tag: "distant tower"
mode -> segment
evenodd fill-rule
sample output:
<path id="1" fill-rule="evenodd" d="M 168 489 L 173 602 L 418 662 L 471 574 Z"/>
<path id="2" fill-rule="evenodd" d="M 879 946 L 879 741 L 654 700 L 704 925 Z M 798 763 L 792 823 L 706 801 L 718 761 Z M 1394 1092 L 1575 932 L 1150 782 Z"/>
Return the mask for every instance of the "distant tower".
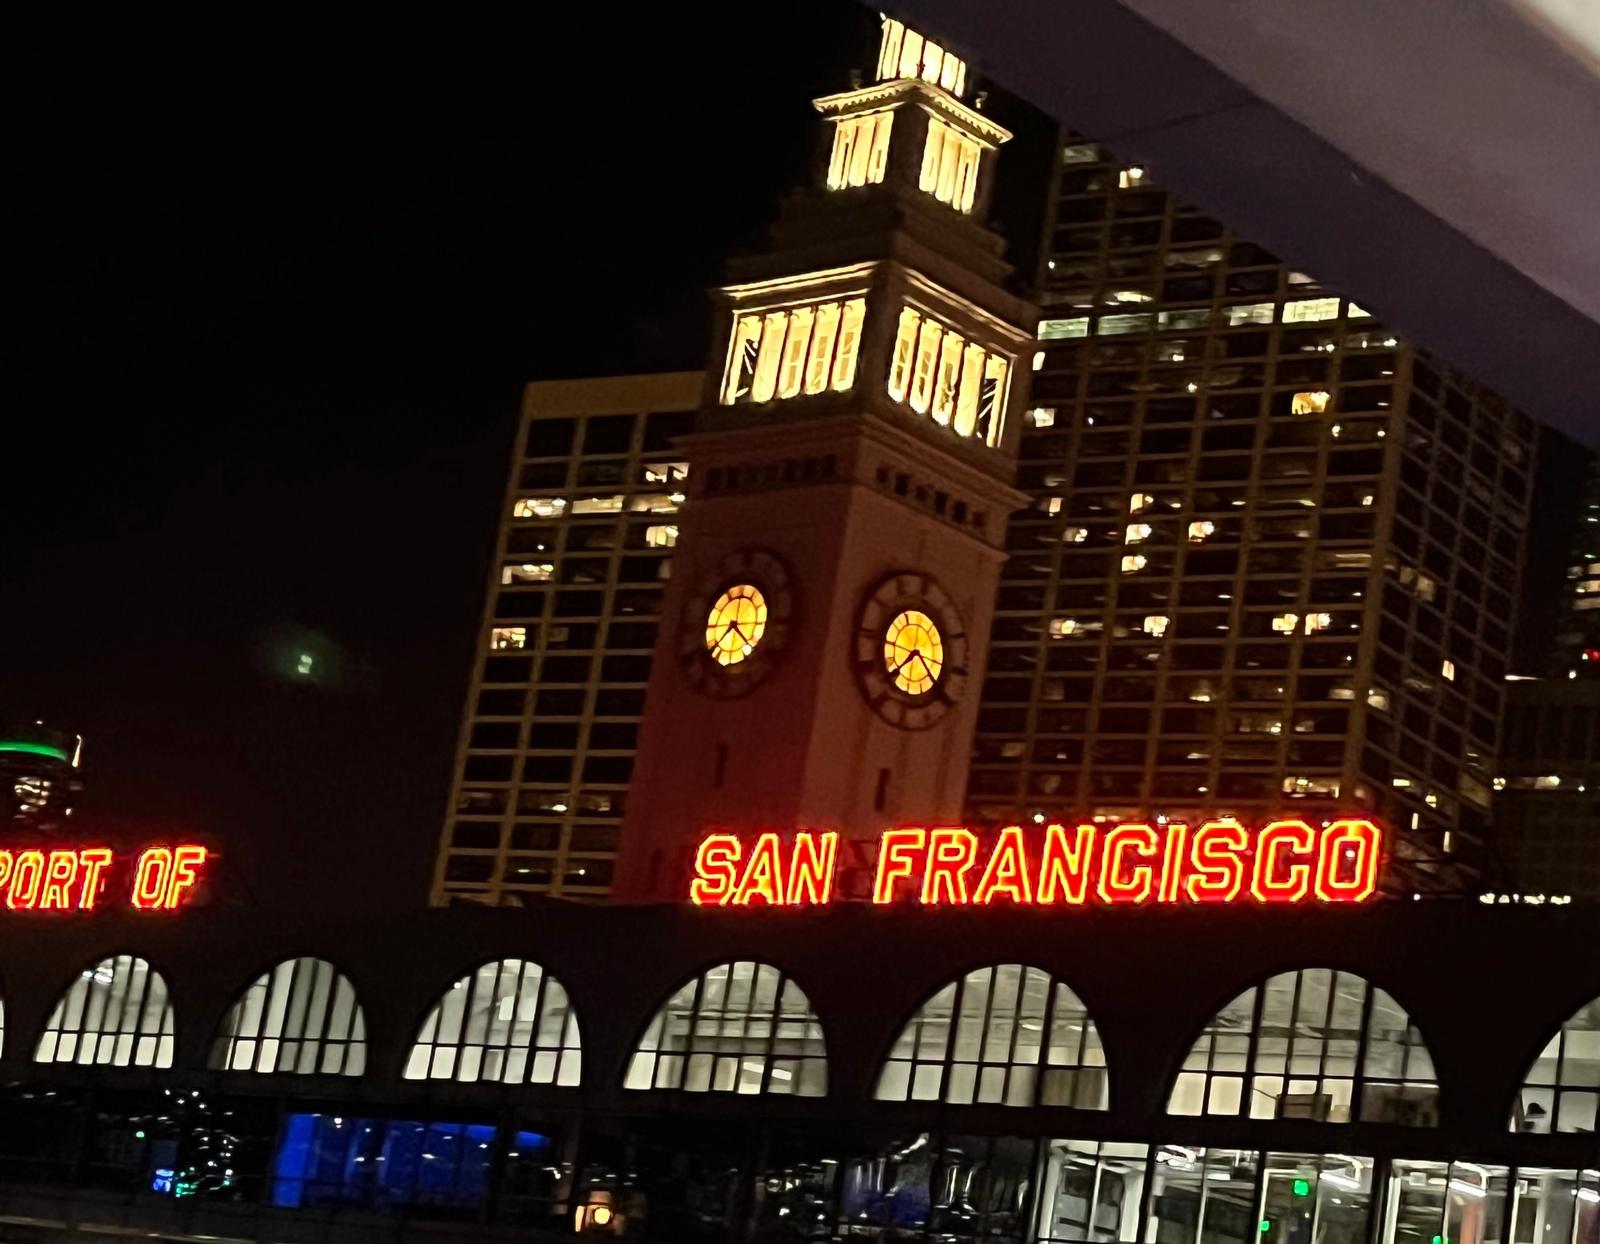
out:
<path id="1" fill-rule="evenodd" d="M 41 722 L 0 723 L 0 832 L 51 832 L 61 827 L 72 814 L 74 801 L 82 786 L 80 771 L 82 739 L 70 733 L 44 726 Z"/>
<path id="2" fill-rule="evenodd" d="M 1600 677 L 1600 459 L 1591 459 L 1584 476 L 1559 626 L 1555 641 L 1555 667 L 1550 673 L 1562 676 Z"/>
<path id="3" fill-rule="evenodd" d="M 785 204 L 769 253 L 731 266 L 696 433 L 679 443 L 691 467 L 620 846 L 615 897 L 628 902 L 678 897 L 693 840 L 711 827 L 826 828 L 862 839 L 895 822 L 959 819 L 1007 516 L 1024 498 L 1010 484 L 1037 312 L 1004 288 L 1003 242 L 983 225 L 997 147 L 1011 135 L 965 102 L 966 64 L 895 20 L 885 18 L 875 83 L 814 101 L 831 135 L 815 189 Z"/>

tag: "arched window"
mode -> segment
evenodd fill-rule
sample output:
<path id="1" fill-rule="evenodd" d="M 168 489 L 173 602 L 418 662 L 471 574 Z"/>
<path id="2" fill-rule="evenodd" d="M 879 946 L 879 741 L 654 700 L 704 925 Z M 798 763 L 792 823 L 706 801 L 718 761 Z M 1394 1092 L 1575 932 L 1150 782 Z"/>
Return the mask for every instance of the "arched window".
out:
<path id="1" fill-rule="evenodd" d="M 880 1073 L 875 1094 L 878 1100 L 941 1101 L 954 1104 L 1048 1105 L 1105 1110 L 1108 1096 L 1104 1053 L 1093 1021 L 1074 992 L 1042 970 L 1014 963 L 976 969 L 940 990 L 919 1009 L 896 1040 Z"/>
<path id="2" fill-rule="evenodd" d="M 165 981 L 145 960 L 127 954 L 105 958 L 71 984 L 52 1010 L 35 1052 L 36 1062 L 170 1068 L 173 1062 L 174 1016 Z"/>
<path id="3" fill-rule="evenodd" d="M 364 1071 L 366 1054 L 364 1017 L 351 982 L 330 963 L 320 959 L 305 957 L 281 962 L 253 982 L 225 1016 L 214 1039 L 208 1065 L 214 1069 L 271 1073 L 322 1074 L 360 1076 Z"/>
<path id="4" fill-rule="evenodd" d="M 1511 1131 L 1535 1133 L 1593 1133 L 1596 1129 L 1597 1106 L 1600 1102 L 1600 998 L 1583 1006 L 1559 1028 L 1529 1069 L 1512 1114 Z"/>
<path id="5" fill-rule="evenodd" d="M 823 1096 L 827 1087 L 826 1050 L 821 1026 L 804 992 L 774 966 L 751 962 L 729 962 L 713 967 L 675 992 L 653 1017 L 628 1065 L 624 1088 Z"/>
<path id="6" fill-rule="evenodd" d="M 1357 975 L 1319 967 L 1280 974 L 1242 993 L 1212 1018 L 1186 1057 L 1169 1098 L 1169 1115 L 1241 1115 L 1259 1119 L 1290 1118 L 1334 1122 L 1365 1121 L 1430 1126 L 1437 1122 L 1437 1086 L 1431 1056 L 1418 1030 L 1391 996 Z"/>
<path id="7" fill-rule="evenodd" d="M 576 1018 L 565 988 L 538 964 L 519 958 L 487 963 L 453 983 L 427 1016 L 414 1043 L 405 1070 L 405 1078 L 576 1086 L 581 1079 L 581 1046 Z"/>

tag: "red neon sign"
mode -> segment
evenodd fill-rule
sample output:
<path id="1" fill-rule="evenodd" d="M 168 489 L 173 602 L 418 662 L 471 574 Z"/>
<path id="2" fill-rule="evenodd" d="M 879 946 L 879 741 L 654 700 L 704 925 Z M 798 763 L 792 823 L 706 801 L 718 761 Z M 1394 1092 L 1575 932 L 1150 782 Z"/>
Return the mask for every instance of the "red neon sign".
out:
<path id="1" fill-rule="evenodd" d="M 7 910 L 53 912 L 97 910 L 119 858 L 109 847 L 0 849 L 0 895 Z M 174 911 L 184 906 L 201 877 L 210 852 L 196 843 L 171 846 L 151 846 L 140 853 L 126 882 L 126 904 L 140 911 Z"/>
<path id="2" fill-rule="evenodd" d="M 962 826 L 890 828 L 879 836 L 870 894 L 873 905 L 909 902 L 932 907 L 1002 906 L 1047 907 L 1236 904 L 1248 899 L 1258 905 L 1360 904 L 1375 895 L 1384 833 L 1372 820 L 1346 817 L 1317 825 L 1298 819 L 1273 820 L 1252 831 L 1234 819 L 1189 823 L 1050 824 L 1033 831 L 1009 825 L 987 839 Z M 769 831 L 748 842 L 730 833 L 711 834 L 698 845 L 688 898 L 697 906 L 817 907 L 833 903 L 840 836 L 833 832 L 800 831 L 788 839 Z"/>

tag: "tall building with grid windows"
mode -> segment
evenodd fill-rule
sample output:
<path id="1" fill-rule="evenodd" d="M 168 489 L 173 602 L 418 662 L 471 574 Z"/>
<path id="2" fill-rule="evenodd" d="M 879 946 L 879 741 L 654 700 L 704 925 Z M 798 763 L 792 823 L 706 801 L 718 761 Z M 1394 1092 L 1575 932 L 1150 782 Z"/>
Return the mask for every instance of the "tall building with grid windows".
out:
<path id="1" fill-rule="evenodd" d="M 1583 479 L 1569 561 L 1560 619 L 1555 638 L 1554 666 L 1551 672 L 1564 675 L 1571 671 L 1584 678 L 1600 677 L 1600 459 L 1591 458 Z"/>
<path id="2" fill-rule="evenodd" d="M 1464 886 L 1481 865 L 1536 438 L 1533 421 L 1384 324 L 1378 315 L 1157 188 L 1148 172 L 1072 135 L 1064 144 L 1041 281 L 1044 312 L 1018 482 L 1035 500 L 1011 525 L 969 795 L 974 815 L 993 821 L 1075 808 L 1089 815 L 1172 816 L 1301 808 L 1308 817 L 1354 807 L 1373 808 L 1394 826 L 1396 885 L 1423 892 Z"/>
<path id="3" fill-rule="evenodd" d="M 453 778 L 451 800 L 435 871 L 432 899 L 515 903 L 532 894 L 594 899 L 608 893 L 661 599 L 685 484 L 685 468 L 673 453 L 672 442 L 689 428 L 701 395 L 703 373 L 696 372 L 534 383 L 527 387 Z"/>
<path id="4" fill-rule="evenodd" d="M 1509 685 L 1504 756 L 1496 774 L 1495 827 L 1503 867 L 1487 889 L 1523 898 L 1545 896 L 1600 899 L 1600 678 L 1559 676 L 1519 680 Z"/>
<path id="5" fill-rule="evenodd" d="M 1537 676 L 1515 678 L 1507 688 L 1506 734 L 1496 780 L 1495 823 L 1501 869 L 1489 889 L 1511 901 L 1541 901 L 1547 897 L 1600 899 L 1600 464 L 1590 455 L 1577 492 L 1570 547 L 1552 641 L 1546 652 L 1535 654 Z M 1576 446 L 1563 445 L 1565 453 L 1580 453 Z"/>

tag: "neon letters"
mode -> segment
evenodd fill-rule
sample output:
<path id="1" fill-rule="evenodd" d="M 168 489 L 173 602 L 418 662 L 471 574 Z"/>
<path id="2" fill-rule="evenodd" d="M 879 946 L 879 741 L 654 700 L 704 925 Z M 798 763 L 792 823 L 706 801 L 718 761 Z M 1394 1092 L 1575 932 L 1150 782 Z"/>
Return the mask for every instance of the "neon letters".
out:
<path id="1" fill-rule="evenodd" d="M 9 911 L 82 912 L 98 910 L 108 905 L 101 902 L 118 862 L 117 854 L 109 847 L 0 849 L 0 900 Z M 196 843 L 171 846 L 150 846 L 138 855 L 126 884 L 125 903 L 139 911 L 175 911 L 184 905 L 199 882 L 210 852 Z"/>
<path id="2" fill-rule="evenodd" d="M 1347 818 L 1317 824 L 1295 819 L 1274 820 L 1253 831 L 1232 818 L 1188 823 L 1051 824 L 1030 829 L 1012 825 L 984 838 L 967 827 L 898 827 L 882 831 L 871 870 L 870 903 L 881 905 L 909 902 L 929 907 L 1073 907 L 1090 906 L 1359 904 L 1376 894 L 1384 832 L 1371 819 Z M 750 842 L 728 833 L 711 834 L 698 845 L 688 897 L 697 906 L 819 907 L 834 902 L 840 855 L 838 833 L 802 831 L 788 837 L 766 831 Z"/>

